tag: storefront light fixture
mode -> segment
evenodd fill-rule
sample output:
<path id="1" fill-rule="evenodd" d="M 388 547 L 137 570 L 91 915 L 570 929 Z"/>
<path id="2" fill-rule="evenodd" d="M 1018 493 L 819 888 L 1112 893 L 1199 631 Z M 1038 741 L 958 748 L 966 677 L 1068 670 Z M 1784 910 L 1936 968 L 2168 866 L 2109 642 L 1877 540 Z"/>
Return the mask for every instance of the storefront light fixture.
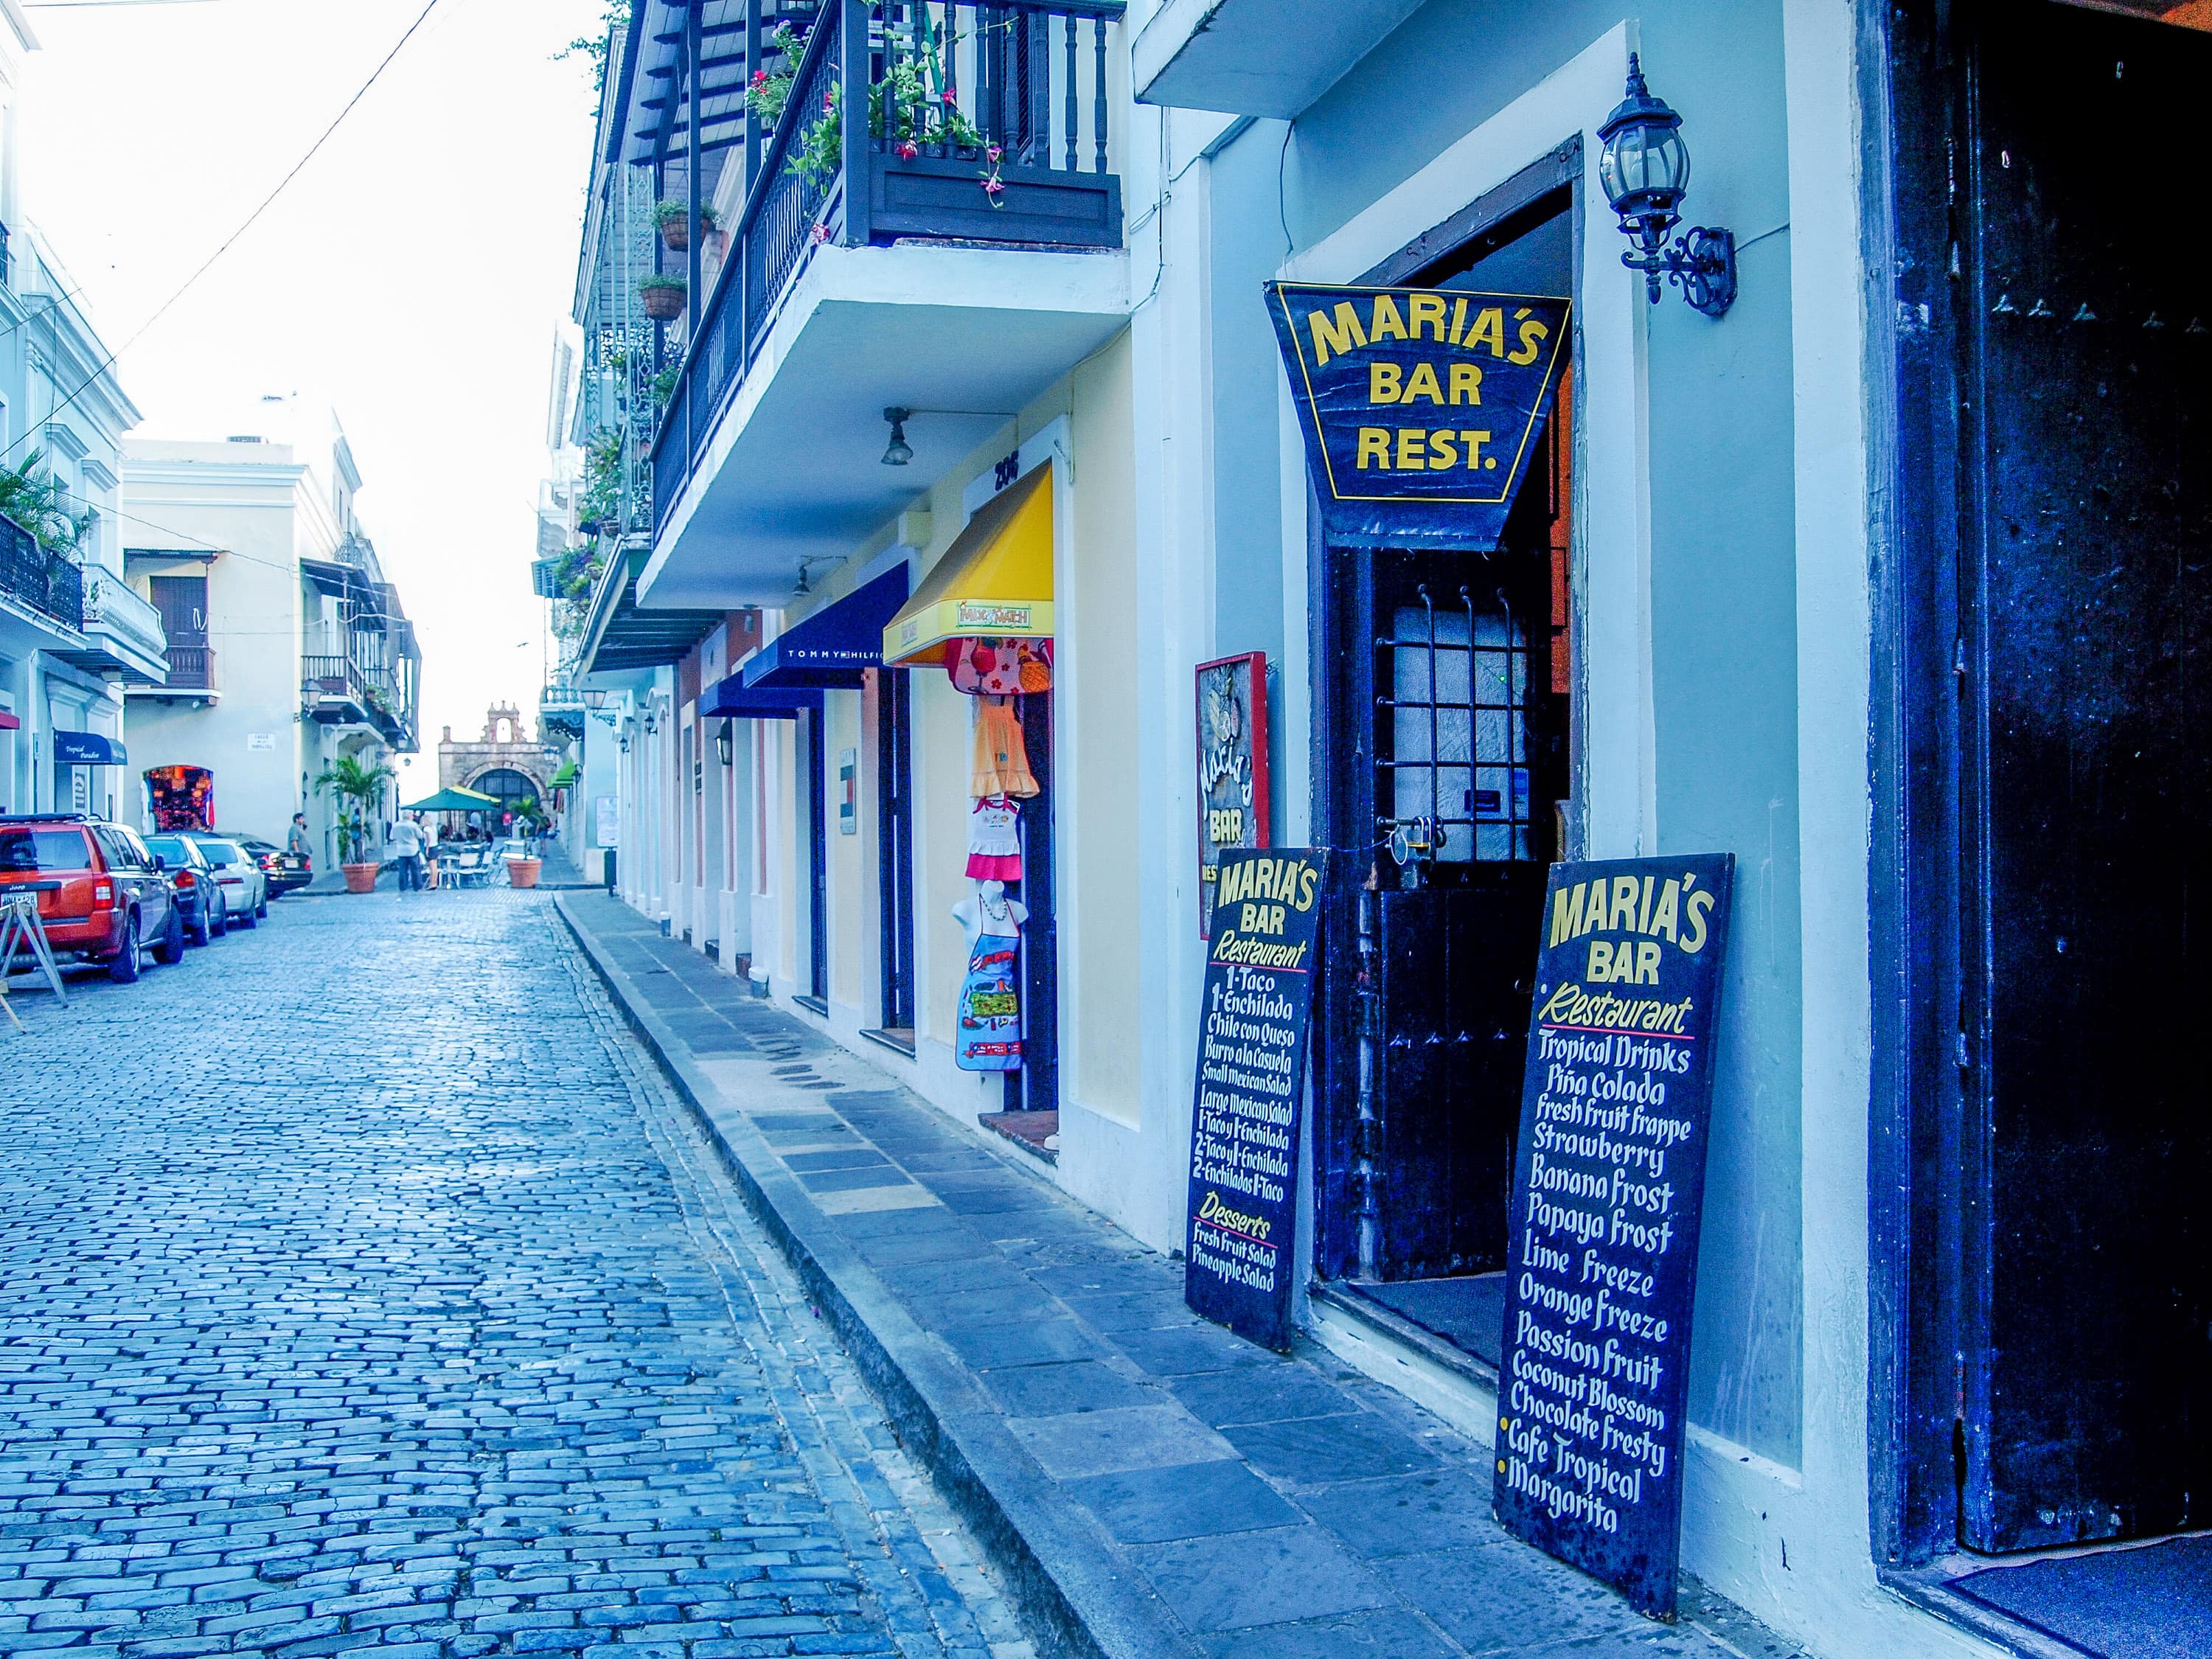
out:
<path id="1" fill-rule="evenodd" d="M 881 459 L 884 465 L 903 466 L 912 462 L 914 453 L 905 436 L 904 425 L 912 412 L 904 407 L 885 407 L 883 416 L 892 427 L 890 442 Z"/>
<path id="2" fill-rule="evenodd" d="M 1690 173 L 1690 159 L 1680 133 L 1680 115 L 1649 91 L 1637 54 L 1630 54 L 1626 96 L 1601 128 L 1600 179 L 1632 249 L 1622 256 L 1624 265 L 1644 274 L 1650 303 L 1660 301 L 1662 279 L 1677 283 L 1692 307 L 1711 318 L 1723 314 L 1737 295 L 1737 274 L 1733 233 L 1722 228 L 1692 228 L 1669 244 Z"/>
<path id="3" fill-rule="evenodd" d="M 733 741 L 732 721 L 724 719 L 715 734 L 714 742 L 719 762 L 725 769 L 732 766 L 733 757 Z"/>

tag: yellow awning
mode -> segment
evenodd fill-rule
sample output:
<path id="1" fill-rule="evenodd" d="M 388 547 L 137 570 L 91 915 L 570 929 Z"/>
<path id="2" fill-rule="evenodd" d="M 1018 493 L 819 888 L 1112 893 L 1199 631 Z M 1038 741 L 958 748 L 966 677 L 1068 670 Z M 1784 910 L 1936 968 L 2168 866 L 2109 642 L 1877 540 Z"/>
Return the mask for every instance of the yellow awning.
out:
<path id="1" fill-rule="evenodd" d="M 887 667 L 928 667 L 940 664 L 945 641 L 966 637 L 1048 639 L 1053 635 L 1054 525 L 1049 464 L 1041 466 L 988 502 L 973 518 L 884 630 L 883 656 Z"/>

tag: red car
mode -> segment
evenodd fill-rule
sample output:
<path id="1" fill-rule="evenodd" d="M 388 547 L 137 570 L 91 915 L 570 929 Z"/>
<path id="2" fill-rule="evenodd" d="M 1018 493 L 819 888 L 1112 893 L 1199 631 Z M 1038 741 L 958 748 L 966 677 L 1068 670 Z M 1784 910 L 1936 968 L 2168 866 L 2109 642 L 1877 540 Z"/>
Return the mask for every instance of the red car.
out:
<path id="1" fill-rule="evenodd" d="M 0 896 L 27 890 L 35 893 L 40 921 L 57 957 L 103 963 L 115 981 L 130 983 L 139 976 L 143 952 L 149 947 L 163 964 L 179 961 L 185 950 L 184 927 L 170 884 L 157 859 L 130 828 L 74 814 L 0 816 Z"/>

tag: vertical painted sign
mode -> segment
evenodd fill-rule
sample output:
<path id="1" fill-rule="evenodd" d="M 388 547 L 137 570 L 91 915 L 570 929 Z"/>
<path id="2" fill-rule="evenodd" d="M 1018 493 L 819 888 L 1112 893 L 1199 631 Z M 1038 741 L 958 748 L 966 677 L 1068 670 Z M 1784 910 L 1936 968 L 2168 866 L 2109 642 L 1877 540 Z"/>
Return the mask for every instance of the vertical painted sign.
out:
<path id="1" fill-rule="evenodd" d="M 1251 653 L 1199 665 L 1196 670 L 1200 875 L 1200 923 L 1202 939 L 1209 936 L 1220 854 L 1229 848 L 1267 848 L 1270 840 L 1267 716 L 1265 653 Z"/>
<path id="2" fill-rule="evenodd" d="M 1497 1445 L 1495 1508 L 1506 1530 L 1621 1589 L 1641 1612 L 1671 1620 L 1674 1607 L 1692 1312 L 1710 1111 L 1713 1036 L 1729 920 L 1733 854 L 1554 865 L 1547 890 L 1517 1145 Z"/>
<path id="3" fill-rule="evenodd" d="M 1455 290 L 1271 283 L 1267 285 L 1270 313 L 1308 445 L 1309 469 L 1329 541 L 1340 545 L 1490 549 L 1495 547 L 1537 447 L 1570 352 L 1570 303 L 1565 299 Z"/>
<path id="4" fill-rule="evenodd" d="M 1289 1346 L 1300 1121 L 1327 849 L 1226 850 L 1221 855 L 1203 991 L 1195 1083 L 1186 1246 L 1186 1301 L 1194 1312 L 1278 1351 Z"/>

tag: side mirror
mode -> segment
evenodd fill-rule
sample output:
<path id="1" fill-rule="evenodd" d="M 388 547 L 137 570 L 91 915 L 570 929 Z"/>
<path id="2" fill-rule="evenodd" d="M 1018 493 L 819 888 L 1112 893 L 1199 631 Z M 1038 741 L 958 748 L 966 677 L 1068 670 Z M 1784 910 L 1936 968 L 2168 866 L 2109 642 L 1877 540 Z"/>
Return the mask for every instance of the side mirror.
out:
<path id="1" fill-rule="evenodd" d="M 157 872 L 164 872 L 167 867 L 164 856 L 160 854 L 152 854 L 152 867 Z"/>

